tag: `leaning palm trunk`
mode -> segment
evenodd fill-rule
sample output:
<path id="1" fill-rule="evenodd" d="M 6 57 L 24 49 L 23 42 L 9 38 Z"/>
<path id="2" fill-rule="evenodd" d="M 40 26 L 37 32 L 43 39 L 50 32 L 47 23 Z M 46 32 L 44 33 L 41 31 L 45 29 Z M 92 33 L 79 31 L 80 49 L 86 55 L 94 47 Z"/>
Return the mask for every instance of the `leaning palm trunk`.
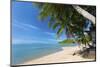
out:
<path id="1" fill-rule="evenodd" d="M 94 25 L 96 22 L 95 21 L 95 17 L 91 14 L 85 10 L 80 7 L 81 6 L 76 5 L 72 5 L 75 10 L 84 17 L 91 21 L 91 23 L 92 21 Z"/>

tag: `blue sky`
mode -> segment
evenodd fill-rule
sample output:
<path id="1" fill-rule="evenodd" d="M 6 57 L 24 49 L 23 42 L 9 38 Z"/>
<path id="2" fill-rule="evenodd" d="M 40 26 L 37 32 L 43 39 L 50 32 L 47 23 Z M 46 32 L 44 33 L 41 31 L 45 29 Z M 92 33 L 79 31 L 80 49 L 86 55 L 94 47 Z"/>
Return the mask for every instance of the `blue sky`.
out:
<path id="1" fill-rule="evenodd" d="M 48 27 L 48 23 L 46 23 L 50 20 L 48 19 L 47 19 L 43 21 L 42 21 L 38 18 L 39 14 L 39 8 L 36 7 L 33 3 L 29 2 L 17 2 L 13 1 L 12 4 L 12 37 L 13 43 L 32 43 L 30 42 L 34 43 L 32 42 L 38 43 L 36 42 L 40 43 L 38 42 L 47 43 L 57 43 L 56 37 L 56 33 L 55 33 L 56 31 L 51 29 L 51 28 Z M 65 37 L 63 34 L 62 37 L 60 39 L 66 38 Z"/>

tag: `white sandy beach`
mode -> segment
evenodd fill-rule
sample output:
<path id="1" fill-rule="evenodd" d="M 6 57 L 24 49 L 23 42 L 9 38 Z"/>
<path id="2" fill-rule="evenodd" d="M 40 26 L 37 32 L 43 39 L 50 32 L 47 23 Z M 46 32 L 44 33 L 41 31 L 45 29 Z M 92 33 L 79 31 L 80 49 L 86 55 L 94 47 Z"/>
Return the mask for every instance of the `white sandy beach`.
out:
<path id="1" fill-rule="evenodd" d="M 63 47 L 63 50 L 52 54 L 47 55 L 37 59 L 28 61 L 23 63 L 24 64 L 20 64 L 22 65 L 26 64 L 24 65 L 29 64 L 39 64 L 50 63 L 54 63 L 67 62 L 71 62 L 84 61 L 91 61 L 95 59 L 85 59 L 78 55 L 73 55 L 75 56 L 71 55 L 76 51 L 80 49 L 79 48 L 75 46 L 76 47 Z"/>

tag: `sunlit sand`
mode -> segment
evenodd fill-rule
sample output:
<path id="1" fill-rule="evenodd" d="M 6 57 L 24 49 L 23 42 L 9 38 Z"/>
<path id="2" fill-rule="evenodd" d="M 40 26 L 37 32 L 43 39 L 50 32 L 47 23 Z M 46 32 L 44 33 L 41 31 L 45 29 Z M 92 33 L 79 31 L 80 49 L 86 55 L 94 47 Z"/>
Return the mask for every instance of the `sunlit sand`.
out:
<path id="1" fill-rule="evenodd" d="M 67 62 L 71 62 L 84 61 L 92 61 L 96 59 L 86 59 L 82 57 L 79 55 L 74 55 L 73 57 L 73 53 L 78 50 L 80 49 L 76 46 L 74 47 L 63 47 L 62 46 L 63 50 L 55 53 L 44 56 L 40 58 L 33 60 L 35 59 L 25 62 L 22 64 L 20 65 L 33 64 L 39 64 L 50 63 L 54 63 Z"/>

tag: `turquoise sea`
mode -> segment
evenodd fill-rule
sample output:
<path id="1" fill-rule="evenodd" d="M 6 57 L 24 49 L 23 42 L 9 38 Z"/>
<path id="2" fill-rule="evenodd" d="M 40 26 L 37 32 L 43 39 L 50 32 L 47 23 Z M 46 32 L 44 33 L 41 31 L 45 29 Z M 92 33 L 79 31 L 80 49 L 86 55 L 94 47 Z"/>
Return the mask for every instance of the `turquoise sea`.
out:
<path id="1" fill-rule="evenodd" d="M 15 64 L 20 64 L 24 62 L 32 59 L 36 59 L 46 55 L 54 53 L 62 50 L 62 46 L 58 44 L 52 44 L 48 43 L 50 44 L 44 43 L 33 43 L 29 44 L 12 44 L 12 62 L 13 66 Z M 71 44 L 70 46 L 75 46 L 75 44 Z"/>

